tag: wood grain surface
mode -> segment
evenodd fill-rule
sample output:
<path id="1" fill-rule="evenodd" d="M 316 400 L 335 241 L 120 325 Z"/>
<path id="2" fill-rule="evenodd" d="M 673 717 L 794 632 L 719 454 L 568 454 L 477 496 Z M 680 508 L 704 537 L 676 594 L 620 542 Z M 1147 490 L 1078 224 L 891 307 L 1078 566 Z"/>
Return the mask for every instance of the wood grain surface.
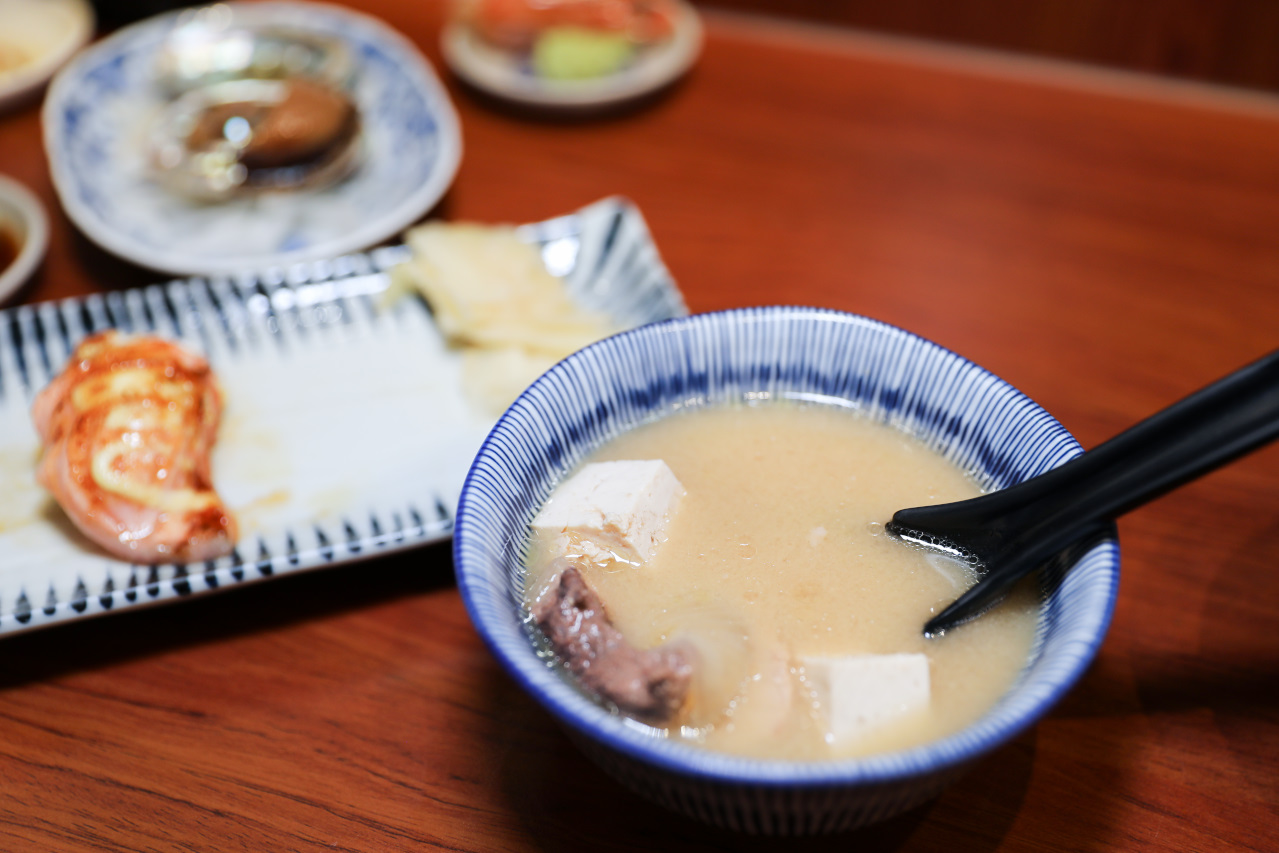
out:
<path id="1" fill-rule="evenodd" d="M 1279 5 L 1269 0 L 898 0 L 892 3 L 873 0 L 698 0 L 700 6 L 774 14 L 889 33 L 1057 58 L 1279 92 Z"/>
<path id="2" fill-rule="evenodd" d="M 0 851 L 816 850 L 1005 851 L 1279 850 L 1279 714 L 1271 694 L 1279 676 L 1279 447 L 1267 448 L 1122 519 L 1123 578 L 1112 630 L 1094 667 L 1048 717 L 935 801 L 882 825 L 834 838 L 776 841 L 721 832 L 673 815 L 628 793 L 591 765 L 501 671 L 472 630 L 455 589 L 447 546 L 274 581 L 218 596 L 0 639 Z M 901 325 L 966 355 L 1026 390 L 1089 446 L 1279 344 L 1279 101 L 1259 96 L 721 15 L 708 15 L 705 55 L 687 80 L 644 109 L 604 119 L 561 123 L 510 115 L 449 83 L 462 118 L 465 153 L 455 184 L 432 216 L 487 221 L 535 221 L 617 192 L 637 201 L 693 311 L 789 301 L 845 309 Z M 145 284 L 158 278 L 101 252 L 69 225 L 50 188 L 36 104 L 0 116 L 0 170 L 30 185 L 46 202 L 54 226 L 48 260 L 17 302 Z M 369 0 L 358 4 L 405 32 L 438 67 L 439 5 Z"/>

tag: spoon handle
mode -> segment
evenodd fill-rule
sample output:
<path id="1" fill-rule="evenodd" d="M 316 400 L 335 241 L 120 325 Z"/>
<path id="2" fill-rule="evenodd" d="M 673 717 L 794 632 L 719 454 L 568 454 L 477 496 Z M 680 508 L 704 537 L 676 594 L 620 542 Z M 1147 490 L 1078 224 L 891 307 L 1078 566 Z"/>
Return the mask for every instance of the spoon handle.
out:
<path id="1" fill-rule="evenodd" d="M 979 555 L 990 567 L 983 579 L 927 624 L 924 633 L 935 633 L 975 615 L 1032 569 L 1111 520 L 1158 497 L 1279 437 L 1279 353 L 1278 349 L 1159 412 L 1104 443 L 1057 468 L 1012 487 L 968 501 L 899 511 L 893 518 L 893 528 L 923 530 L 942 536 Z"/>

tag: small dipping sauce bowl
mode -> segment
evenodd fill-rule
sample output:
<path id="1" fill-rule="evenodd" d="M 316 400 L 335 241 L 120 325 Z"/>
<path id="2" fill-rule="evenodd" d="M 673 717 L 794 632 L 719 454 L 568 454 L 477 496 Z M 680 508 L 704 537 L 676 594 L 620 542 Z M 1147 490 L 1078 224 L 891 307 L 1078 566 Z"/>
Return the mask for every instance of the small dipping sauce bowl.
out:
<path id="1" fill-rule="evenodd" d="M 35 196 L 23 185 L 0 174 L 0 303 L 6 299 L 30 278 L 46 252 L 48 241 L 48 222 L 43 207 Z"/>
<path id="2" fill-rule="evenodd" d="M 688 407 L 765 399 L 829 402 L 910 433 L 969 471 L 985 491 L 1005 488 L 1073 458 L 1083 449 L 1056 420 L 1016 388 L 960 356 L 904 330 L 862 317 L 815 308 L 773 306 L 699 315 L 647 325 L 603 340 L 567 357 L 531 385 L 502 416 L 474 460 L 462 492 L 454 531 L 454 561 L 459 590 L 479 634 L 515 681 L 555 718 L 583 751 L 623 784 L 675 811 L 733 830 L 784 835 L 840 832 L 887 818 L 927 801 L 984 757 L 1036 723 L 1079 679 L 1101 646 L 1113 612 L 1119 577 L 1118 543 L 1113 526 L 1039 570 L 1040 609 L 1031 653 L 1013 686 L 978 720 L 954 734 L 916 747 L 855 758 L 812 761 L 757 759 L 716 752 L 661 737 L 593 700 L 556 666 L 539 657 L 524 616 L 523 596 L 529 525 L 557 483 L 598 446 L 639 425 Z"/>

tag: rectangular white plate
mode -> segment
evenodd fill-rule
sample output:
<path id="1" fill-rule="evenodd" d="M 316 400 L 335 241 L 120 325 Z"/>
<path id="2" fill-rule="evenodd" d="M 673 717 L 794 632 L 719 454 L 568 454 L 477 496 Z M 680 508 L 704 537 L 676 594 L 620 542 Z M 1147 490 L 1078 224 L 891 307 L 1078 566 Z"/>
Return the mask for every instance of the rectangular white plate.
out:
<path id="1" fill-rule="evenodd" d="M 0 634 L 206 593 L 295 571 L 357 560 L 449 538 L 458 497 L 471 461 L 496 418 L 469 403 L 462 381 L 461 358 L 447 348 L 421 300 L 402 299 L 389 309 L 379 309 L 378 296 L 389 284 L 388 269 L 408 256 L 403 246 L 265 273 L 192 280 L 9 309 L 0 318 Z M 214 484 L 241 524 L 239 545 L 229 557 L 195 565 L 131 565 L 108 556 L 78 533 L 34 476 L 40 445 L 29 415 L 32 398 L 63 366 L 75 344 L 88 333 L 112 327 L 172 337 L 208 357 L 224 390 L 225 410 L 213 461 Z M 659 257 L 639 212 L 625 199 L 609 198 L 564 217 L 523 227 L 520 235 L 539 246 L 550 270 L 562 275 L 575 298 L 627 327 L 687 313 L 682 299 Z"/>

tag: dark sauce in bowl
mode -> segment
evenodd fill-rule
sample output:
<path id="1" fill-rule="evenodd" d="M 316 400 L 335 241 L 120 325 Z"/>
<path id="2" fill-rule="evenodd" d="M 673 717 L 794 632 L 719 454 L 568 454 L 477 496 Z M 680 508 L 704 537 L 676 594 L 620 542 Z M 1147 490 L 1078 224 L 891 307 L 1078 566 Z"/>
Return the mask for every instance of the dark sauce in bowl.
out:
<path id="1" fill-rule="evenodd" d="M 6 271 L 16 259 L 22 247 L 17 237 L 7 225 L 0 223 L 0 274 Z"/>

